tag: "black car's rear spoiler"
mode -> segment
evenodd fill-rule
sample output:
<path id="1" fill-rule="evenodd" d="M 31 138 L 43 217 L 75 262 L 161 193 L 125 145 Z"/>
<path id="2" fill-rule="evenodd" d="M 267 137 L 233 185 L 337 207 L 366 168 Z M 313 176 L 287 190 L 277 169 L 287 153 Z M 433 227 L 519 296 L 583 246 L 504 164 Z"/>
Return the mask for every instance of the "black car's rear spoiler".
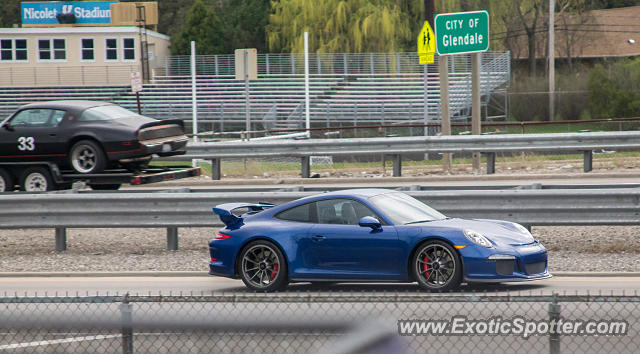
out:
<path id="1" fill-rule="evenodd" d="M 139 130 L 150 127 L 154 126 L 170 124 L 176 124 L 180 126 L 184 129 L 184 123 L 182 120 L 178 119 L 166 119 L 162 120 L 159 120 L 142 124 L 139 128 Z"/>

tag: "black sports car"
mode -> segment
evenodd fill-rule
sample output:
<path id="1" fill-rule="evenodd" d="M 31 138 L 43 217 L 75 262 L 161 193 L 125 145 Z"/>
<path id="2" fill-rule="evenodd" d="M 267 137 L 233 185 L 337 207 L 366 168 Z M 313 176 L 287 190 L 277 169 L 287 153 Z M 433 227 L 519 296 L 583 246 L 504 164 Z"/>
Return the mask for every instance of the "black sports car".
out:
<path id="1" fill-rule="evenodd" d="M 51 161 L 82 174 L 98 173 L 105 169 L 113 167 L 122 167 L 134 170 L 148 163 L 153 154 L 164 156 L 183 154 L 188 139 L 184 133 L 183 121 L 179 120 L 159 120 L 140 115 L 119 106 L 105 102 L 87 101 L 49 101 L 22 106 L 16 112 L 0 123 L 0 162 L 20 162 Z"/>

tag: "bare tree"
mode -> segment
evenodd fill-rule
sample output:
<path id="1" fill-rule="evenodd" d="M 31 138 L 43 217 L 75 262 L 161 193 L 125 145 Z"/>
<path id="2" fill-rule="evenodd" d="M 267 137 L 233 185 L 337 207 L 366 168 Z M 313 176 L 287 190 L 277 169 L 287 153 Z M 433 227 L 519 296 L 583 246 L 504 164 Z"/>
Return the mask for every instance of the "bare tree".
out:
<path id="1" fill-rule="evenodd" d="M 528 47 L 529 76 L 536 76 L 536 36 L 538 21 L 545 8 L 545 0 L 515 0 L 512 2 L 515 12 L 517 13 L 520 25 L 524 30 L 527 37 Z"/>
<path id="2" fill-rule="evenodd" d="M 577 55 L 582 54 L 578 52 L 582 49 L 579 43 L 583 43 L 583 39 L 590 33 L 585 29 L 585 25 L 594 23 L 594 18 L 588 10 L 588 5 L 586 0 L 557 0 L 558 13 L 556 27 L 559 39 L 557 43 L 560 52 L 565 55 L 570 70 L 573 70 L 573 58 Z"/>

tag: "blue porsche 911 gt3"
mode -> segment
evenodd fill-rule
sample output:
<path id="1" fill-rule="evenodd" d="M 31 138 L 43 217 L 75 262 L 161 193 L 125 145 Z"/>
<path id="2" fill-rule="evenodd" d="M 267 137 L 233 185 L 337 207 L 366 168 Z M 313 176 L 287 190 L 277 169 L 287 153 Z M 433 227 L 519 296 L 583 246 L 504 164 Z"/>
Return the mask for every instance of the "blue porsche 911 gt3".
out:
<path id="1" fill-rule="evenodd" d="M 523 226 L 512 222 L 493 220 L 449 218 L 418 200 L 401 192 L 383 189 L 353 189 L 310 196 L 280 205 L 265 203 L 231 203 L 219 205 L 213 209 L 225 225 L 210 242 L 210 274 L 232 278 L 241 278 L 248 288 L 259 291 L 275 291 L 283 288 L 290 282 L 416 282 L 425 289 L 443 291 L 457 287 L 462 282 L 504 282 L 534 280 L 548 278 L 546 249 Z"/>

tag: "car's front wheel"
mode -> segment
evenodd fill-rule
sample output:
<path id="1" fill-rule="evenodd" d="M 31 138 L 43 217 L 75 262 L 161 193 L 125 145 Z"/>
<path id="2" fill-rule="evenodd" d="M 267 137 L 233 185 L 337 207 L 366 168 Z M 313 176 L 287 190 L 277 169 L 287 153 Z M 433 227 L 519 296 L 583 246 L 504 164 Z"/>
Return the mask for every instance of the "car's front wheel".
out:
<path id="1" fill-rule="evenodd" d="M 287 266 L 283 254 L 272 242 L 260 240 L 252 242 L 244 248 L 239 257 L 239 271 L 244 284 L 249 288 L 256 291 L 267 292 L 277 291 L 285 287 L 288 283 Z"/>
<path id="2" fill-rule="evenodd" d="M 420 245 L 414 255 L 412 262 L 413 273 L 418 283 L 422 288 L 434 291 L 447 291 L 456 288 L 460 285 L 462 276 L 462 264 L 460 258 L 454 248 L 445 242 L 437 240 L 431 240 Z"/>
<path id="3" fill-rule="evenodd" d="M 77 172 L 83 174 L 99 173 L 105 169 L 107 162 L 106 157 L 101 147 L 96 142 L 89 140 L 81 140 L 73 145 L 70 151 L 70 162 L 73 169 Z"/>

